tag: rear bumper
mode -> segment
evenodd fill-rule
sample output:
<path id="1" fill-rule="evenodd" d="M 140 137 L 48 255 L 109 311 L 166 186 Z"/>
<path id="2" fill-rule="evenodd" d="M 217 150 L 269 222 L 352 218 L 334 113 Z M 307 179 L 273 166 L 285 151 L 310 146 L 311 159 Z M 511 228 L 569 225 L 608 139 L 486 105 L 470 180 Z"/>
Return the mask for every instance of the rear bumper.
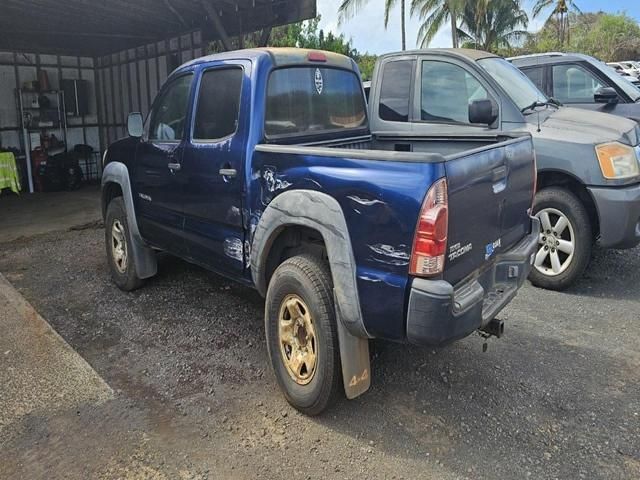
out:
<path id="1" fill-rule="evenodd" d="M 532 232 L 508 251 L 497 255 L 491 267 L 481 272 L 475 277 L 455 286 L 443 280 L 413 279 L 409 300 L 407 319 L 407 338 L 409 342 L 421 345 L 443 345 L 465 337 L 488 323 L 513 299 L 529 274 L 538 242 L 539 222 L 537 218 L 532 218 Z"/>
<path id="2" fill-rule="evenodd" d="M 592 187 L 588 188 L 594 200 L 598 212 L 600 227 L 599 245 L 605 248 L 615 248 L 622 249 L 634 247 L 640 243 L 640 185 L 634 185 L 629 187 L 619 188 L 604 188 Z"/>

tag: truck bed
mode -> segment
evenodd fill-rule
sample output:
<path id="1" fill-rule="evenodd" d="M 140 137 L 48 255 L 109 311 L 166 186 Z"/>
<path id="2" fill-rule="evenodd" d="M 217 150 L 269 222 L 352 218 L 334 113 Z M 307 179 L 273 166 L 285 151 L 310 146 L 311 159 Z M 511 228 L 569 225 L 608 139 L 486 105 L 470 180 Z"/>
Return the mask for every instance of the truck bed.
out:
<path id="1" fill-rule="evenodd" d="M 345 215 L 358 268 L 357 276 L 362 298 L 379 299 L 362 306 L 364 316 L 373 333 L 389 338 L 403 338 L 405 331 L 389 332 L 390 326 L 401 324 L 400 312 L 404 312 L 406 294 L 411 282 L 408 271 L 416 225 L 427 190 L 438 178 L 447 177 L 449 209 L 448 239 L 444 270 L 440 278 L 454 285 L 462 284 L 469 277 L 490 266 L 495 255 L 508 249 L 529 233 L 531 223 L 527 214 L 533 195 L 534 158 L 530 135 L 497 135 L 449 138 L 448 143 L 456 145 L 443 148 L 444 138 L 359 136 L 339 141 L 330 141 L 293 145 L 263 144 L 257 146 L 252 165 L 254 179 L 265 168 L 270 169 L 277 188 L 262 193 L 263 205 L 279 192 L 277 185 L 330 192 L 339 202 Z M 398 144 L 408 145 L 408 151 L 397 151 Z M 398 322 L 389 322 L 389 315 L 397 317 Z"/>
<path id="2" fill-rule="evenodd" d="M 420 157 L 401 155 L 408 161 L 434 161 L 433 154 L 444 156 L 446 161 L 462 153 L 468 153 L 482 148 L 528 136 L 527 134 L 514 132 L 510 133 L 501 132 L 496 134 L 460 135 L 435 136 L 415 135 L 411 136 L 394 134 L 369 135 L 345 139 L 296 144 L 299 147 L 307 147 L 358 150 L 366 150 L 368 155 L 375 156 L 375 152 L 395 152 L 425 154 L 430 155 Z M 396 160 L 397 156 L 390 157 L 383 156 L 377 159 L 383 160 L 389 158 Z"/>

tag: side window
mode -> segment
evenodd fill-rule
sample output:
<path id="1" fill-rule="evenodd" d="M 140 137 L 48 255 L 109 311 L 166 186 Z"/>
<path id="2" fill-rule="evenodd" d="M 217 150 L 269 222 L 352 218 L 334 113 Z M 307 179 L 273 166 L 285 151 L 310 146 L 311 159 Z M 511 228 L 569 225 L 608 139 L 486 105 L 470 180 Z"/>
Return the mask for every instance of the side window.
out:
<path id="1" fill-rule="evenodd" d="M 576 64 L 568 64 L 566 65 L 557 65 L 553 66 L 553 91 L 554 97 L 564 103 L 594 103 L 594 92 L 603 85 L 595 76 L 584 68 Z"/>
<path id="2" fill-rule="evenodd" d="M 544 67 L 534 67 L 530 68 L 522 69 L 523 73 L 537 86 L 540 91 L 545 91 L 544 84 Z"/>
<path id="3" fill-rule="evenodd" d="M 410 60 L 391 61 L 385 65 L 383 73 L 380 93 L 379 114 L 380 119 L 389 121 L 408 122 L 409 118 L 410 104 L 411 82 L 413 76 L 414 66 L 414 61 Z"/>
<path id="4" fill-rule="evenodd" d="M 473 76 L 460 66 L 445 62 L 428 60 L 422 62 L 421 91 L 421 119 L 427 121 L 469 123 L 468 109 L 470 103 L 476 100 L 488 99 L 489 95 L 485 88 Z"/>
<path id="5" fill-rule="evenodd" d="M 190 74 L 182 76 L 171 82 L 154 104 L 150 122 L 149 135 L 149 140 L 172 141 L 177 141 L 182 140 L 188 108 L 189 93 L 193 75 Z"/>
<path id="6" fill-rule="evenodd" d="M 239 114 L 240 97 L 243 77 L 243 70 L 239 68 L 222 68 L 204 72 L 200 83 L 195 120 L 193 138 L 197 140 L 213 140 L 223 138 L 234 133 L 237 127 Z"/>

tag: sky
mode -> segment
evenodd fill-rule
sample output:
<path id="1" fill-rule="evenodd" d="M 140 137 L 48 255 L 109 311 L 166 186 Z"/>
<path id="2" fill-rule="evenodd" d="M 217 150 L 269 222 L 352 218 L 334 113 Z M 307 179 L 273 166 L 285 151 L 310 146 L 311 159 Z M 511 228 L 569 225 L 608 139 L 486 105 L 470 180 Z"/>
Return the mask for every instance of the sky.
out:
<path id="1" fill-rule="evenodd" d="M 379 54 L 394 51 L 401 50 L 400 15 L 399 5 L 391 14 L 388 29 L 384 29 L 384 0 L 369 0 L 367 6 L 355 17 L 340 24 L 338 20 L 338 8 L 343 0 L 317 0 L 318 13 L 322 16 L 320 27 L 327 31 L 332 31 L 339 34 L 344 33 L 347 38 L 352 40 L 354 46 L 358 51 Z M 640 0 L 574 0 L 582 12 L 588 12 L 601 10 L 612 13 L 624 12 L 635 19 L 640 21 Z M 407 18 L 407 47 L 412 48 L 416 46 L 417 34 L 419 27 L 419 22 L 417 18 Z M 434 47 L 451 47 L 451 28 L 443 28 L 429 46 Z M 544 17 L 531 20 L 531 10 L 534 0 L 524 0 L 525 9 L 530 17 L 529 31 L 537 31 L 545 21 Z M 408 10 L 412 0 L 406 0 L 408 17 Z"/>

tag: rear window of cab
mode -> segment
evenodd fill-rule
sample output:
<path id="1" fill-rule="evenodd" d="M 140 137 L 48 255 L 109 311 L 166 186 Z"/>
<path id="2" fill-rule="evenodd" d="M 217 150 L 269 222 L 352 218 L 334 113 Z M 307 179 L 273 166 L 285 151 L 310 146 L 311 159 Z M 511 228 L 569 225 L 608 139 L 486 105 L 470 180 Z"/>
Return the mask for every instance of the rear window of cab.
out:
<path id="1" fill-rule="evenodd" d="M 333 68 L 310 66 L 275 69 L 270 75 L 267 88 L 265 123 L 265 136 L 270 139 L 291 136 L 308 136 L 326 133 L 356 130 L 367 125 L 366 109 L 362 86 L 357 75 L 352 71 Z"/>

